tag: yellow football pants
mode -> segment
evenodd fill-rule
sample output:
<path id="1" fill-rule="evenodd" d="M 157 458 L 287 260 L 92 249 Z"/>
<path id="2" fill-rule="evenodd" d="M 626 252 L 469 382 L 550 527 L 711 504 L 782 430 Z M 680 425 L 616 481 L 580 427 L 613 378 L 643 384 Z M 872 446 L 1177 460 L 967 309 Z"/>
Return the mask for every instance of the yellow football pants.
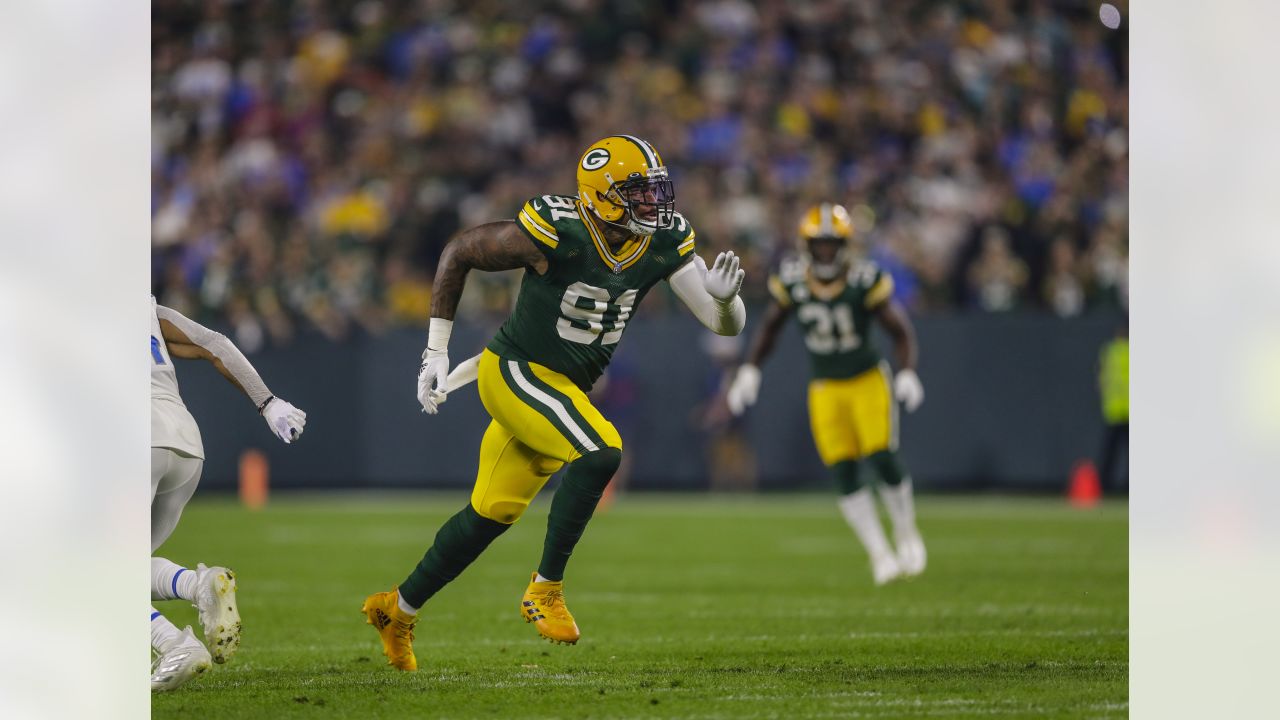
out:
<path id="1" fill-rule="evenodd" d="M 841 461 L 856 460 L 886 449 L 897 450 L 897 407 L 890 390 L 888 368 L 883 363 L 877 367 L 847 379 L 814 379 L 809 386 L 808 399 L 812 433 L 820 456 L 824 464 L 829 466 Z"/>
<path id="2" fill-rule="evenodd" d="M 584 454 L 607 447 L 622 449 L 621 439 L 616 429 L 592 404 L 586 395 L 564 375 L 537 364 L 505 359 L 485 348 L 478 369 L 479 395 L 492 420 L 482 440 L 477 477 L 470 503 L 481 516 L 507 524 L 516 522 L 553 472 Z"/>

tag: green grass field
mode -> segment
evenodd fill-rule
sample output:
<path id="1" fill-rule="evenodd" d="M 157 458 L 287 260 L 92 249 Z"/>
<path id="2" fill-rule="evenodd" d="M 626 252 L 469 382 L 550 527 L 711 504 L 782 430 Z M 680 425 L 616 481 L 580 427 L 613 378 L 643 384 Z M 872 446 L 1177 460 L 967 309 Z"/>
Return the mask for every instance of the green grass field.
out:
<path id="1" fill-rule="evenodd" d="M 174 693 L 152 697 L 154 718 L 342 718 L 493 717 L 550 718 L 655 717 L 710 718 L 1126 717 L 1128 713 L 1128 613 L 1127 506 L 1120 503 L 1080 512 L 1059 499 L 924 497 L 917 502 L 930 566 L 920 579 L 874 588 L 864 554 L 828 496 L 626 495 L 593 521 L 570 566 L 565 594 L 584 634 L 576 647 L 550 645 L 518 616 L 518 601 L 539 556 L 548 498 L 543 498 L 471 568 L 425 607 L 417 632 L 418 673 L 400 673 L 385 665 L 376 636 L 359 611 L 364 595 L 398 583 L 420 556 L 440 523 L 465 502 L 463 495 L 279 496 L 266 511 L 249 512 L 225 499 L 195 500 L 160 555 L 193 567 L 198 562 L 227 565 L 237 572 L 245 635 L 238 655 Z M 180 626 L 195 622 L 195 612 L 183 601 L 155 604 Z"/>

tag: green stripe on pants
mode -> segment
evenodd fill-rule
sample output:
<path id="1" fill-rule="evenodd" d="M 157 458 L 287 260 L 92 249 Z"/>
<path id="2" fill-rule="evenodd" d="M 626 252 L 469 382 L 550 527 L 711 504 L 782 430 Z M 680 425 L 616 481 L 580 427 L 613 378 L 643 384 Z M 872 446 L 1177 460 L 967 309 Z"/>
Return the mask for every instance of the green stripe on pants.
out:
<path id="1" fill-rule="evenodd" d="M 526 362 L 519 363 L 523 376 L 535 387 L 559 402 L 563 405 L 570 418 L 584 433 L 599 450 L 608 445 L 582 413 L 576 407 L 571 398 L 544 381 L 536 375 Z"/>
<path id="2" fill-rule="evenodd" d="M 582 441 L 555 411 L 552 407 L 537 398 L 522 386 L 520 382 L 513 373 L 509 360 L 499 358 L 499 367 L 508 388 L 526 405 L 541 415 L 568 441 L 570 445 L 582 453 L 587 450 Z M 526 370 L 519 373 L 531 387 L 536 387 L 529 378 L 532 373 Z"/>

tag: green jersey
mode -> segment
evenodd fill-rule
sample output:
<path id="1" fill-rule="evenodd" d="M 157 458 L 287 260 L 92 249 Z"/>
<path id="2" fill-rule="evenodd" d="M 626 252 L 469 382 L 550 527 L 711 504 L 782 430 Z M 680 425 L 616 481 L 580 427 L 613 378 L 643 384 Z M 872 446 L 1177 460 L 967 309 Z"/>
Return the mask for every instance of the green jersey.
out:
<path id="1" fill-rule="evenodd" d="M 816 379 L 836 379 L 852 377 L 876 367 L 881 362 L 881 356 L 870 337 L 874 311 L 891 297 L 893 289 L 892 278 L 871 261 L 858 261 L 853 264 L 842 283 L 819 285 L 810 279 L 807 264 L 803 259 L 797 258 L 783 262 L 778 273 L 769 278 L 768 287 L 775 300 L 785 308 L 793 308 L 805 334 L 805 343 L 809 353 L 812 376 Z"/>
<path id="2" fill-rule="evenodd" d="M 610 249 L 601 229 L 601 222 L 573 196 L 545 195 L 526 202 L 515 220 L 546 257 L 548 266 L 545 273 L 525 272 L 514 310 L 487 347 L 501 357 L 540 364 L 567 376 L 580 388 L 587 392 L 605 369 L 634 309 L 652 287 L 693 258 L 695 231 L 678 212 L 672 227 L 647 237 L 633 237 L 619 249 Z"/>

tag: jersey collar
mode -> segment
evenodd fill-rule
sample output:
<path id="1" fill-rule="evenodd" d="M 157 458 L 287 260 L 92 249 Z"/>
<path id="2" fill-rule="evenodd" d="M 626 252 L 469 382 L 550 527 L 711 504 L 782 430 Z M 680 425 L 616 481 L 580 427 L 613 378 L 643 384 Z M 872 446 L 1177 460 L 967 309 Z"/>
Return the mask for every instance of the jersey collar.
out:
<path id="1" fill-rule="evenodd" d="M 848 284 L 847 274 L 840 276 L 837 280 L 827 283 L 820 283 L 812 274 L 809 268 L 805 269 L 805 283 L 809 291 L 810 295 L 825 302 L 834 299 L 844 292 Z"/>
<path id="2" fill-rule="evenodd" d="M 638 243 L 634 240 L 628 241 L 621 249 L 619 255 L 614 255 L 609 246 L 602 232 L 595 222 L 592 212 L 579 201 L 576 201 L 580 215 L 598 253 L 607 266 L 616 274 L 633 265 L 643 256 L 649 246 L 652 236 L 642 236 Z"/>

